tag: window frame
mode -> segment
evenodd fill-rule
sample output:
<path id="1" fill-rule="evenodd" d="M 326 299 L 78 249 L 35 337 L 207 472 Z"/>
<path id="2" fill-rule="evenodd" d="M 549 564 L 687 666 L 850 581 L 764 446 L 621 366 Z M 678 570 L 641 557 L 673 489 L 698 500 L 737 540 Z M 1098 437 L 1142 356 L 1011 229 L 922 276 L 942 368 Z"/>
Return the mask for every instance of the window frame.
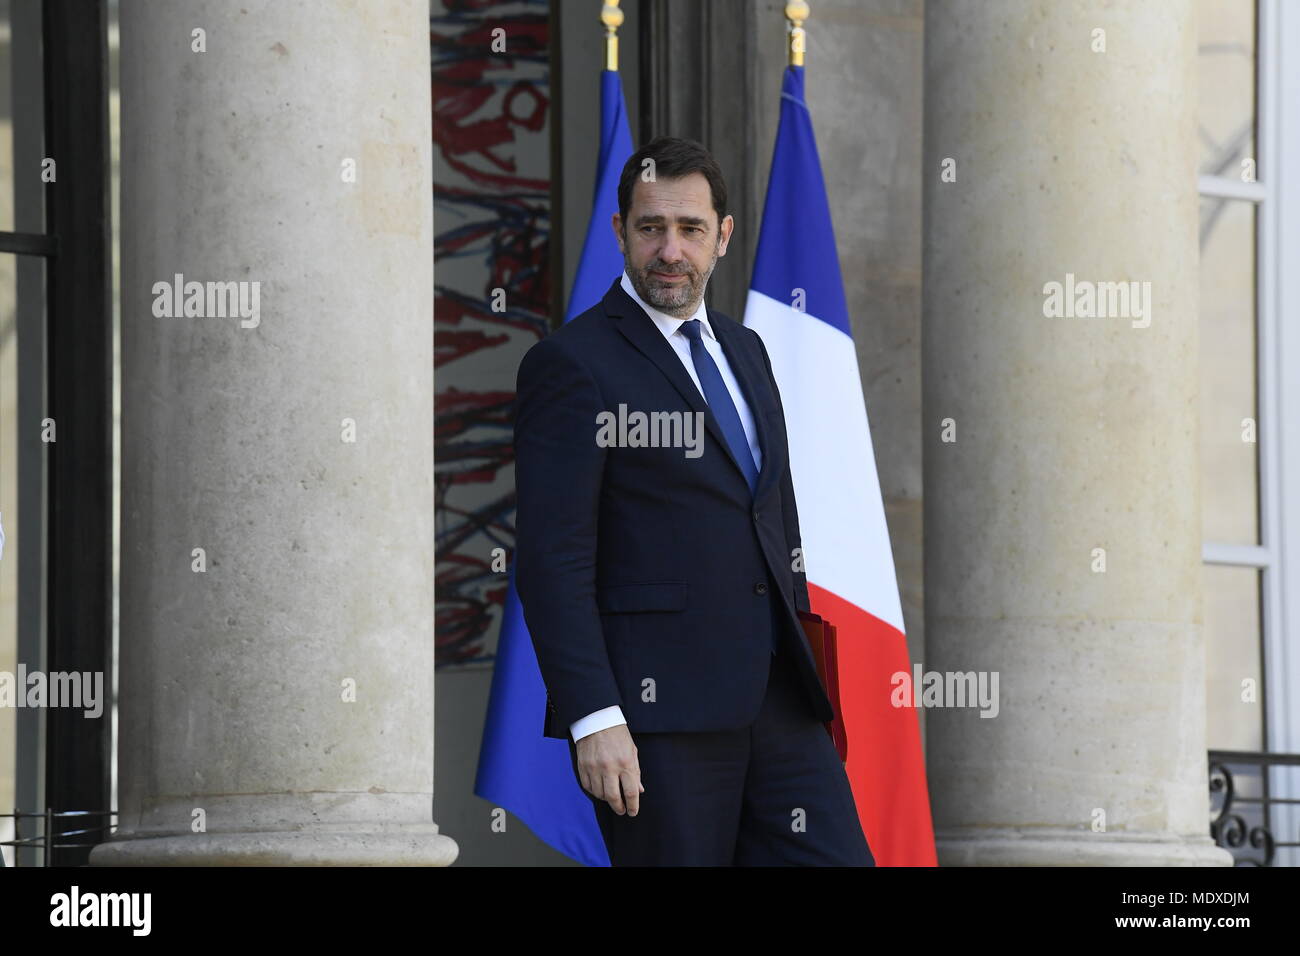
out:
<path id="1" fill-rule="evenodd" d="M 1261 51 L 1259 67 L 1261 154 L 1273 174 L 1257 225 L 1257 244 L 1262 253 L 1258 267 L 1260 401 L 1264 412 L 1260 465 L 1262 540 L 1275 563 L 1265 574 L 1263 588 L 1265 741 L 1269 752 L 1300 753 L 1300 179 L 1293 174 L 1300 169 L 1300 4 L 1263 0 L 1259 4 Z M 1300 799 L 1300 769 L 1275 766 L 1272 771 L 1271 791 L 1281 798 Z M 1276 832 L 1294 834 L 1300 826 L 1300 806 L 1282 804 L 1275 806 Z M 1277 860 L 1283 865 L 1300 863 L 1300 852 L 1292 850 Z"/>
<path id="2" fill-rule="evenodd" d="M 1257 182 L 1244 183 L 1229 177 L 1199 175 L 1199 195 L 1255 203 L 1256 213 L 1256 391 L 1259 521 L 1258 545 L 1203 542 L 1204 564 L 1254 568 L 1260 572 L 1263 733 L 1265 753 L 1300 753 L 1300 328 L 1300 177 L 1283 175 L 1300 169 L 1300 4 L 1261 0 L 1256 4 L 1256 138 Z M 1272 767 L 1269 790 L 1275 798 L 1300 798 L 1300 773 L 1297 768 Z M 1300 826 L 1300 805 L 1274 804 L 1273 832 L 1294 834 Z M 1282 849 L 1276 862 L 1281 865 L 1300 865 L 1300 853 Z"/>

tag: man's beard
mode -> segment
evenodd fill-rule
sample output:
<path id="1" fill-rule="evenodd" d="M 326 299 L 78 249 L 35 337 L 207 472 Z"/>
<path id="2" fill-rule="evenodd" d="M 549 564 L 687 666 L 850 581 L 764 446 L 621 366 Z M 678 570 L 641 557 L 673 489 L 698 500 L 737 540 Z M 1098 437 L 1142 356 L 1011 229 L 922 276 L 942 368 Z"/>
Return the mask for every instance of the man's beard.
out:
<path id="1" fill-rule="evenodd" d="M 678 318 L 688 317 L 695 312 L 719 256 L 715 252 L 707 270 L 701 276 L 686 259 L 672 267 L 653 259 L 643 271 L 632 266 L 629 256 L 625 253 L 625 268 L 634 288 L 644 301 L 659 311 Z M 686 275 L 685 281 L 667 283 L 650 274 L 654 272 Z"/>

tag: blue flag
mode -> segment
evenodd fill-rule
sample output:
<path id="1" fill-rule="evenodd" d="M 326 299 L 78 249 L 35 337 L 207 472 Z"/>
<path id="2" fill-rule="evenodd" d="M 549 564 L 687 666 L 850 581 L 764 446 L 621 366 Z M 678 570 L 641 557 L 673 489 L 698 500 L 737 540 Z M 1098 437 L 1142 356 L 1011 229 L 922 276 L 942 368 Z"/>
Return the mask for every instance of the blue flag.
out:
<path id="1" fill-rule="evenodd" d="M 512 561 L 474 793 L 516 816 L 547 844 L 575 860 L 593 866 L 610 866 L 590 797 L 584 793 L 575 777 L 566 741 L 542 736 L 546 692 L 517 593 Z M 611 218 L 618 210 L 617 189 L 621 171 L 633 151 L 619 73 L 605 69 L 601 75 L 601 133 L 591 217 L 565 318 L 566 322 L 599 302 L 624 265 L 611 226 Z"/>

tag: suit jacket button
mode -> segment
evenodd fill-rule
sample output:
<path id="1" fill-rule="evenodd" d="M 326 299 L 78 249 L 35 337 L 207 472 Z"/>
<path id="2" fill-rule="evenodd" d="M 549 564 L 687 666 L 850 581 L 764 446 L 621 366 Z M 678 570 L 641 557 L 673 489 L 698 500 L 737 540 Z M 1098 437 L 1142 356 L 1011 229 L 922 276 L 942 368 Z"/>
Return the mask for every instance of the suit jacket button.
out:
<path id="1" fill-rule="evenodd" d="M 753 517 L 755 521 L 760 521 L 760 512 L 756 510 L 753 513 Z"/>
<path id="2" fill-rule="evenodd" d="M 754 593 L 757 595 L 763 595 L 767 593 L 768 587 L 766 583 L 760 582 L 754 585 Z"/>

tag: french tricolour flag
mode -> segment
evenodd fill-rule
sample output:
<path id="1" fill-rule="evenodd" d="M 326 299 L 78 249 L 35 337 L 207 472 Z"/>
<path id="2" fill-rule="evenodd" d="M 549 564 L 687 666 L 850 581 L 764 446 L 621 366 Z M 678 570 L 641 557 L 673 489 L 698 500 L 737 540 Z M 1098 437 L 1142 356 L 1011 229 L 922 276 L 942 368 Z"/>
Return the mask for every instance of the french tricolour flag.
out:
<path id="1" fill-rule="evenodd" d="M 788 66 L 784 76 L 779 127 L 744 323 L 763 337 L 782 397 L 812 610 L 837 627 L 842 708 L 849 744 L 847 770 L 865 835 L 878 865 L 937 865 L 918 721 L 914 709 L 891 707 L 892 675 L 911 671 L 893 559 L 823 177 L 805 96 L 803 66 Z"/>

